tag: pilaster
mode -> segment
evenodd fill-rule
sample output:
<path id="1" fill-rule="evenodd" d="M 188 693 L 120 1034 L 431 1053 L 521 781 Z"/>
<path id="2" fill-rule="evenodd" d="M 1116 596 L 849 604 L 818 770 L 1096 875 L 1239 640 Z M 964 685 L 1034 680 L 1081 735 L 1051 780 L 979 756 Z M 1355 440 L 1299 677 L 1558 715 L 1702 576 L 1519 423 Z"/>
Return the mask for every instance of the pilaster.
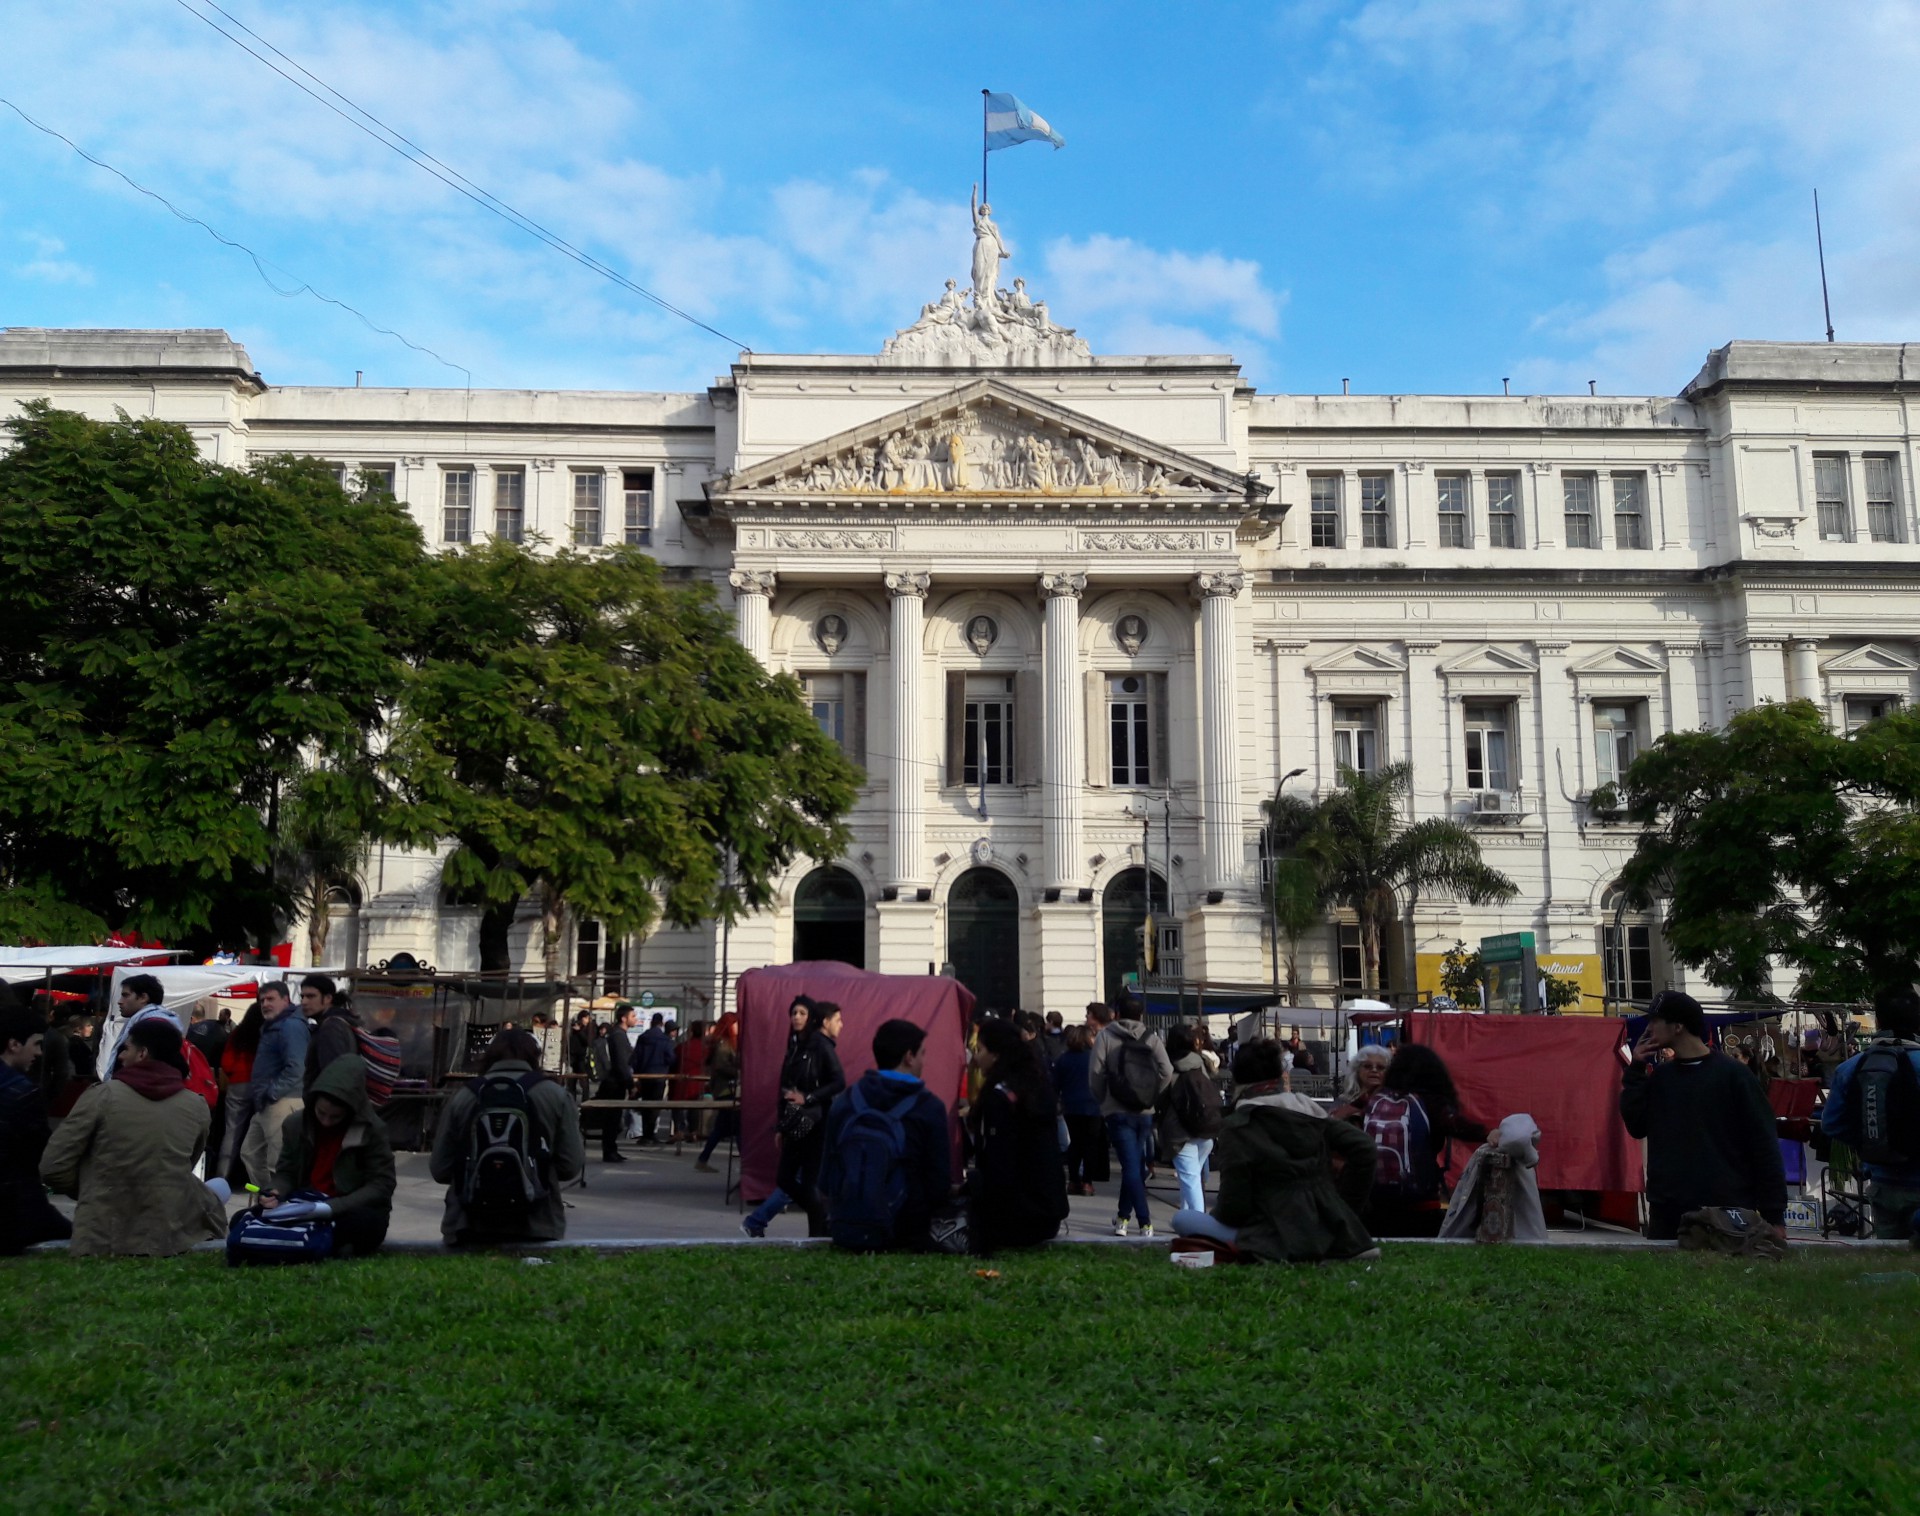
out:
<path id="1" fill-rule="evenodd" d="M 1200 600 L 1202 683 L 1202 788 L 1201 801 L 1205 888 L 1210 893 L 1225 891 L 1238 880 L 1243 871 L 1237 740 L 1239 710 L 1235 629 L 1235 601 L 1244 586 L 1244 574 L 1238 570 L 1206 571 L 1197 576 L 1193 587 Z"/>
<path id="2" fill-rule="evenodd" d="M 1041 790 L 1044 840 L 1044 883 L 1049 890 L 1075 888 L 1084 875 L 1082 803 L 1082 696 L 1079 677 L 1078 618 L 1080 599 L 1087 583 L 1084 572 L 1051 572 L 1040 575 L 1040 588 L 1044 601 L 1043 663 L 1044 703 Z"/>
<path id="3" fill-rule="evenodd" d="M 883 578 L 890 597 L 890 643 L 892 722 L 887 763 L 888 782 L 889 848 L 887 882 L 900 887 L 916 887 L 925 883 L 924 836 L 924 796 L 926 772 L 921 749 L 921 677 L 923 657 L 924 604 L 931 582 L 927 572 L 887 572 Z"/>

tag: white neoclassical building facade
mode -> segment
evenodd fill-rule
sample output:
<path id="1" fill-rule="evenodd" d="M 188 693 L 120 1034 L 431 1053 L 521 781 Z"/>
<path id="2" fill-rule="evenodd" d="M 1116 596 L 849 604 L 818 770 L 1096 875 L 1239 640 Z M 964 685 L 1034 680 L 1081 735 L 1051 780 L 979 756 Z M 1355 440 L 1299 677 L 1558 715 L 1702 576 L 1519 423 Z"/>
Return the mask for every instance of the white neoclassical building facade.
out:
<path id="1" fill-rule="evenodd" d="M 0 335 L 0 404 L 40 397 L 105 418 L 117 409 L 179 421 L 222 463 L 287 450 L 388 482 L 437 545 L 507 536 L 583 545 L 632 542 L 734 603 L 745 645 L 801 682 L 818 720 L 868 772 L 846 856 L 796 864 L 772 909 L 733 928 L 609 942 L 592 921 L 569 924 L 568 967 L 698 1009 L 711 1005 L 726 969 L 827 956 L 902 974 L 951 968 L 989 1002 L 1072 1013 L 1133 968 L 1149 888 L 1160 908 L 1159 969 L 1215 984 L 1264 984 L 1275 971 L 1258 884 L 1261 805 L 1292 772 L 1289 793 L 1325 791 L 1340 766 L 1412 762 L 1411 816 L 1458 816 L 1521 891 L 1497 909 L 1422 897 L 1385 956 L 1391 985 L 1433 985 L 1445 949 L 1495 931 L 1533 930 L 1542 967 L 1582 981 L 1589 1009 L 1688 978 L 1662 955 L 1657 923 L 1618 912 L 1611 891 L 1632 833 L 1592 807 L 1590 795 L 1661 733 L 1710 726 L 1757 702 L 1807 696 L 1847 727 L 1914 696 L 1920 665 L 1920 522 L 1915 512 L 1920 345 L 1729 343 L 1674 397 L 1258 394 L 1228 356 L 1097 356 L 1021 289 L 982 300 L 952 287 L 874 356 L 744 354 L 702 394 L 274 387 L 221 331 L 7 331 Z M 372 962 L 404 949 L 448 969 L 477 964 L 476 922 L 443 902 L 434 857 L 379 850 L 336 908 L 345 953 Z M 1327 987 L 1358 983 L 1357 932 L 1333 918 L 1296 945 L 1299 979 Z M 520 940 L 537 970 L 537 912 L 529 901 Z"/>

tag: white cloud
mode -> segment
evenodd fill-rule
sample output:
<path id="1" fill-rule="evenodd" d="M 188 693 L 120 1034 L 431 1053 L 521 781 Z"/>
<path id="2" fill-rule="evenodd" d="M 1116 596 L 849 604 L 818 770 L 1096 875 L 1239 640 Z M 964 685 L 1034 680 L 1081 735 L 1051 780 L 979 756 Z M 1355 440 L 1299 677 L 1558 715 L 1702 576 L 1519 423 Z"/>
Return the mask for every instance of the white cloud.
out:
<path id="1" fill-rule="evenodd" d="M 1255 363 L 1264 353 L 1263 342 L 1278 338 L 1285 296 L 1267 288 L 1259 263 L 1211 252 L 1196 254 L 1147 248 L 1129 238 L 1098 234 L 1083 239 L 1057 238 L 1045 248 L 1046 295 L 1058 320 L 1076 324 L 1100 351 L 1123 353 L 1231 352 Z"/>
<path id="2" fill-rule="evenodd" d="M 35 254 L 28 262 L 13 266 L 13 272 L 20 278 L 60 284 L 91 285 L 94 281 L 93 271 L 80 263 L 61 256 L 66 250 L 66 244 L 59 239 L 30 232 L 22 234 L 21 240 L 34 247 Z"/>

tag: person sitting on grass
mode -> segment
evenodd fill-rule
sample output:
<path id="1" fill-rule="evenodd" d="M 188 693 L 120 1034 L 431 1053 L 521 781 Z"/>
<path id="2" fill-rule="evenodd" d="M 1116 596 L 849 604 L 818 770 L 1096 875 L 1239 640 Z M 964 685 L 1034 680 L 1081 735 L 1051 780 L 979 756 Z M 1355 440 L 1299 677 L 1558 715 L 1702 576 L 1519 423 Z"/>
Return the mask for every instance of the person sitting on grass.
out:
<path id="1" fill-rule="evenodd" d="M 288 1119 L 272 1187 L 260 1197 L 270 1219 L 331 1219 L 334 1256 L 372 1253 L 380 1247 L 388 1232 L 397 1180 L 394 1153 L 383 1121 L 373 1112 L 367 1091 L 366 1065 L 356 1053 L 333 1058 L 320 1071 L 301 1111 Z"/>
<path id="2" fill-rule="evenodd" d="M 1059 1141 L 1060 1124 L 1055 1096 L 1039 1045 L 1014 1022 L 997 1018 L 981 1023 L 975 1058 L 985 1078 L 975 1109 L 978 1157 L 968 1192 L 969 1248 L 979 1255 L 1009 1248 L 1036 1246 L 1054 1238 L 1067 1216 L 1066 1173 Z"/>
<path id="3" fill-rule="evenodd" d="M 929 1245 L 929 1229 L 934 1213 L 949 1203 L 952 1188 L 951 1140 L 946 1107 L 923 1083 L 925 1031 L 904 1019 L 889 1019 L 876 1030 L 871 1046 L 875 1066 L 833 1100 L 826 1117 L 820 1188 L 827 1204 L 829 1232 L 836 1247 L 858 1252 L 921 1251 Z"/>
<path id="4" fill-rule="evenodd" d="M 47 1101 L 29 1072 L 41 1052 L 45 1026 L 38 1017 L 11 1004 L 9 993 L 0 985 L 0 1060 L 0 1256 L 16 1254 L 37 1243 L 71 1237 L 71 1226 L 48 1201 L 38 1166 L 50 1133 Z"/>
<path id="5" fill-rule="evenodd" d="M 1243 1257 L 1285 1263 L 1340 1261 L 1378 1257 L 1379 1252 L 1357 1212 L 1372 1186 L 1376 1154 L 1373 1141 L 1349 1122 L 1331 1119 L 1314 1099 L 1285 1090 L 1283 1048 L 1269 1037 L 1241 1045 L 1232 1068 L 1238 1096 L 1217 1140 L 1213 1156 L 1221 1182 L 1213 1213 L 1183 1208 L 1172 1217 L 1176 1234 L 1222 1243 Z"/>
<path id="6" fill-rule="evenodd" d="M 182 1034 L 169 1018 L 149 1018 L 128 1027 L 112 1078 L 84 1093 L 46 1147 L 39 1166 L 42 1179 L 53 1191 L 77 1198 L 71 1252 L 76 1256 L 173 1256 L 226 1233 L 226 1184 L 218 1179 L 204 1185 L 192 1172 L 204 1151 L 212 1117 L 204 1099 L 188 1090 Z"/>
<path id="7" fill-rule="evenodd" d="M 1444 1062 L 1430 1046 L 1403 1043 L 1391 1058 L 1380 1087 L 1364 1104 L 1363 1128 L 1379 1151 L 1366 1218 L 1375 1236 L 1437 1238 L 1445 1216 L 1445 1156 L 1449 1139 L 1477 1145 L 1485 1141 L 1489 1128 L 1463 1113 L 1456 1088 Z"/>
<path id="8" fill-rule="evenodd" d="M 439 1124 L 428 1168 L 433 1181 L 447 1185 L 442 1236 L 451 1245 L 561 1240 L 566 1232 L 565 1206 L 559 1187 L 581 1175 L 586 1160 L 577 1107 L 558 1082 L 537 1072 L 539 1044 L 529 1031 L 502 1031 L 491 1041 L 482 1057 L 480 1076 L 453 1095 Z"/>

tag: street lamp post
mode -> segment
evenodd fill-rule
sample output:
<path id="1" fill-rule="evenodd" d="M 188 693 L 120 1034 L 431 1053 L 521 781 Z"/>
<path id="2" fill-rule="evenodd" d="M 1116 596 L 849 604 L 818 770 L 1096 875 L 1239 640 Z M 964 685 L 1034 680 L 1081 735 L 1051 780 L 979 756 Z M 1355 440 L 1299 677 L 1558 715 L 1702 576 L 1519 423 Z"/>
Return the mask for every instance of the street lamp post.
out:
<path id="1" fill-rule="evenodd" d="M 1277 784 L 1267 824 L 1262 833 L 1263 849 L 1266 855 L 1266 913 L 1270 952 L 1272 991 L 1275 1002 L 1280 998 L 1279 932 L 1275 894 L 1278 858 L 1273 838 L 1274 821 L 1286 783 L 1307 773 L 1305 767 L 1298 767 L 1283 775 Z"/>

